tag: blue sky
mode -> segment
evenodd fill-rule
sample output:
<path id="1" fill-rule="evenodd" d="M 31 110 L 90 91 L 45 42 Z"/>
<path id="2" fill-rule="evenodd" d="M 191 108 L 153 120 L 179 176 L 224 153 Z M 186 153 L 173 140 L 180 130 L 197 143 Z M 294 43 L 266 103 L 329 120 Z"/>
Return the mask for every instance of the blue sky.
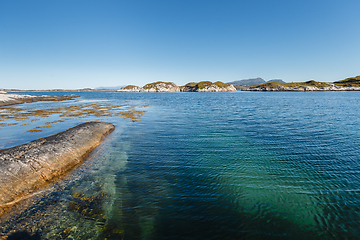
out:
<path id="1" fill-rule="evenodd" d="M 0 0 L 0 88 L 40 89 L 59 88 L 78 88 L 106 86 L 118 86 L 130 84 L 141 85 L 158 80 L 174 82 L 179 85 L 192 81 L 208 80 L 213 81 L 220 80 L 226 82 L 248 78 L 261 77 L 266 80 L 280 78 L 287 82 L 312 80 L 325 81 L 335 81 L 360 74 L 360 21 L 358 15 L 360 8 L 360 0 L 344 0 L 340 1 L 324 0 L 224 0 L 220 1 L 206 0 L 175 0 L 153 1 L 131 0 L 126 1 L 116 0 L 50 0 Z"/>

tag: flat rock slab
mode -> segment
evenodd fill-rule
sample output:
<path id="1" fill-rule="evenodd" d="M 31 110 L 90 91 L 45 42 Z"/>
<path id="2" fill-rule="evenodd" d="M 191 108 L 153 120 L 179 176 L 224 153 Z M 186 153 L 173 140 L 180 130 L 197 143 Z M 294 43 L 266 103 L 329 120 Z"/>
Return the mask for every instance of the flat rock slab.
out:
<path id="1" fill-rule="evenodd" d="M 106 136 L 116 128 L 111 123 L 95 122 L 88 122 L 54 135 L 11 148 L 0 150 L 0 216 L 4 214 L 7 209 L 27 195 L 44 186 L 50 180 L 63 174 L 81 163 L 90 152 L 101 143 Z"/>
<path id="2" fill-rule="evenodd" d="M 19 104 L 31 102 L 44 101 L 58 101 L 71 100 L 79 96 L 74 95 L 70 95 L 56 96 L 45 96 L 47 95 L 41 96 L 24 95 L 16 94 L 1 94 L 0 97 L 0 107 L 5 106 Z"/>

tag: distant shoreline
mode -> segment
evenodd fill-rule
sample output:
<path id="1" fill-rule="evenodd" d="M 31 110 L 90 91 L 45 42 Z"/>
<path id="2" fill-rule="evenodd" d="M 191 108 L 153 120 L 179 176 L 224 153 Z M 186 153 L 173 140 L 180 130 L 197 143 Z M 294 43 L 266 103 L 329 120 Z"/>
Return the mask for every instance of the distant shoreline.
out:
<path id="1" fill-rule="evenodd" d="M 80 97 L 76 95 L 72 95 L 52 96 L 45 96 L 47 95 L 41 96 L 24 95 L 14 94 L 10 94 L 6 93 L 4 94 L 0 94 L 0 107 L 25 103 L 43 101 L 59 101 L 72 100 L 78 97 Z"/>
<path id="2" fill-rule="evenodd" d="M 116 91 L 113 89 L 85 89 L 87 90 L 81 89 L 56 89 L 38 90 L 33 90 L 35 89 L 29 90 L 11 89 L 5 89 L 3 90 L 9 93 L 26 92 L 85 92 L 102 91 Z"/>

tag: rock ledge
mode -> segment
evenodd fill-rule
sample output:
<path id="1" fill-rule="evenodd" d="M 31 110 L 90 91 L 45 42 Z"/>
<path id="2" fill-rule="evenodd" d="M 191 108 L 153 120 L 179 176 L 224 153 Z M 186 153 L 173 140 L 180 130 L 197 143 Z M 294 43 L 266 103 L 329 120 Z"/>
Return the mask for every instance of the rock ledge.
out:
<path id="1" fill-rule="evenodd" d="M 88 122 L 54 135 L 11 148 L 0 151 L 0 216 L 4 214 L 7 209 L 19 201 L 25 196 L 44 186 L 49 180 L 62 175 L 69 170 L 80 164 L 89 153 L 102 142 L 106 135 L 113 131 L 115 127 L 111 123 L 93 122 Z"/>

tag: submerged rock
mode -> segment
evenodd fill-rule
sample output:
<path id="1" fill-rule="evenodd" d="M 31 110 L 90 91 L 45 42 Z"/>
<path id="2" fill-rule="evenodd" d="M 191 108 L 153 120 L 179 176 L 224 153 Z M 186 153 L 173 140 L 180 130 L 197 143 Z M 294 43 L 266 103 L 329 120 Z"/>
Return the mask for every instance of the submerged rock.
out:
<path id="1" fill-rule="evenodd" d="M 69 170 L 80 164 L 89 153 L 102 142 L 106 135 L 113 131 L 115 127 L 111 123 L 93 122 L 88 122 L 54 135 L 11 148 L 0 151 L 0 217 L 10 207 L 15 204 L 27 195 L 46 185 L 46 183 L 54 178 L 62 175 Z"/>

